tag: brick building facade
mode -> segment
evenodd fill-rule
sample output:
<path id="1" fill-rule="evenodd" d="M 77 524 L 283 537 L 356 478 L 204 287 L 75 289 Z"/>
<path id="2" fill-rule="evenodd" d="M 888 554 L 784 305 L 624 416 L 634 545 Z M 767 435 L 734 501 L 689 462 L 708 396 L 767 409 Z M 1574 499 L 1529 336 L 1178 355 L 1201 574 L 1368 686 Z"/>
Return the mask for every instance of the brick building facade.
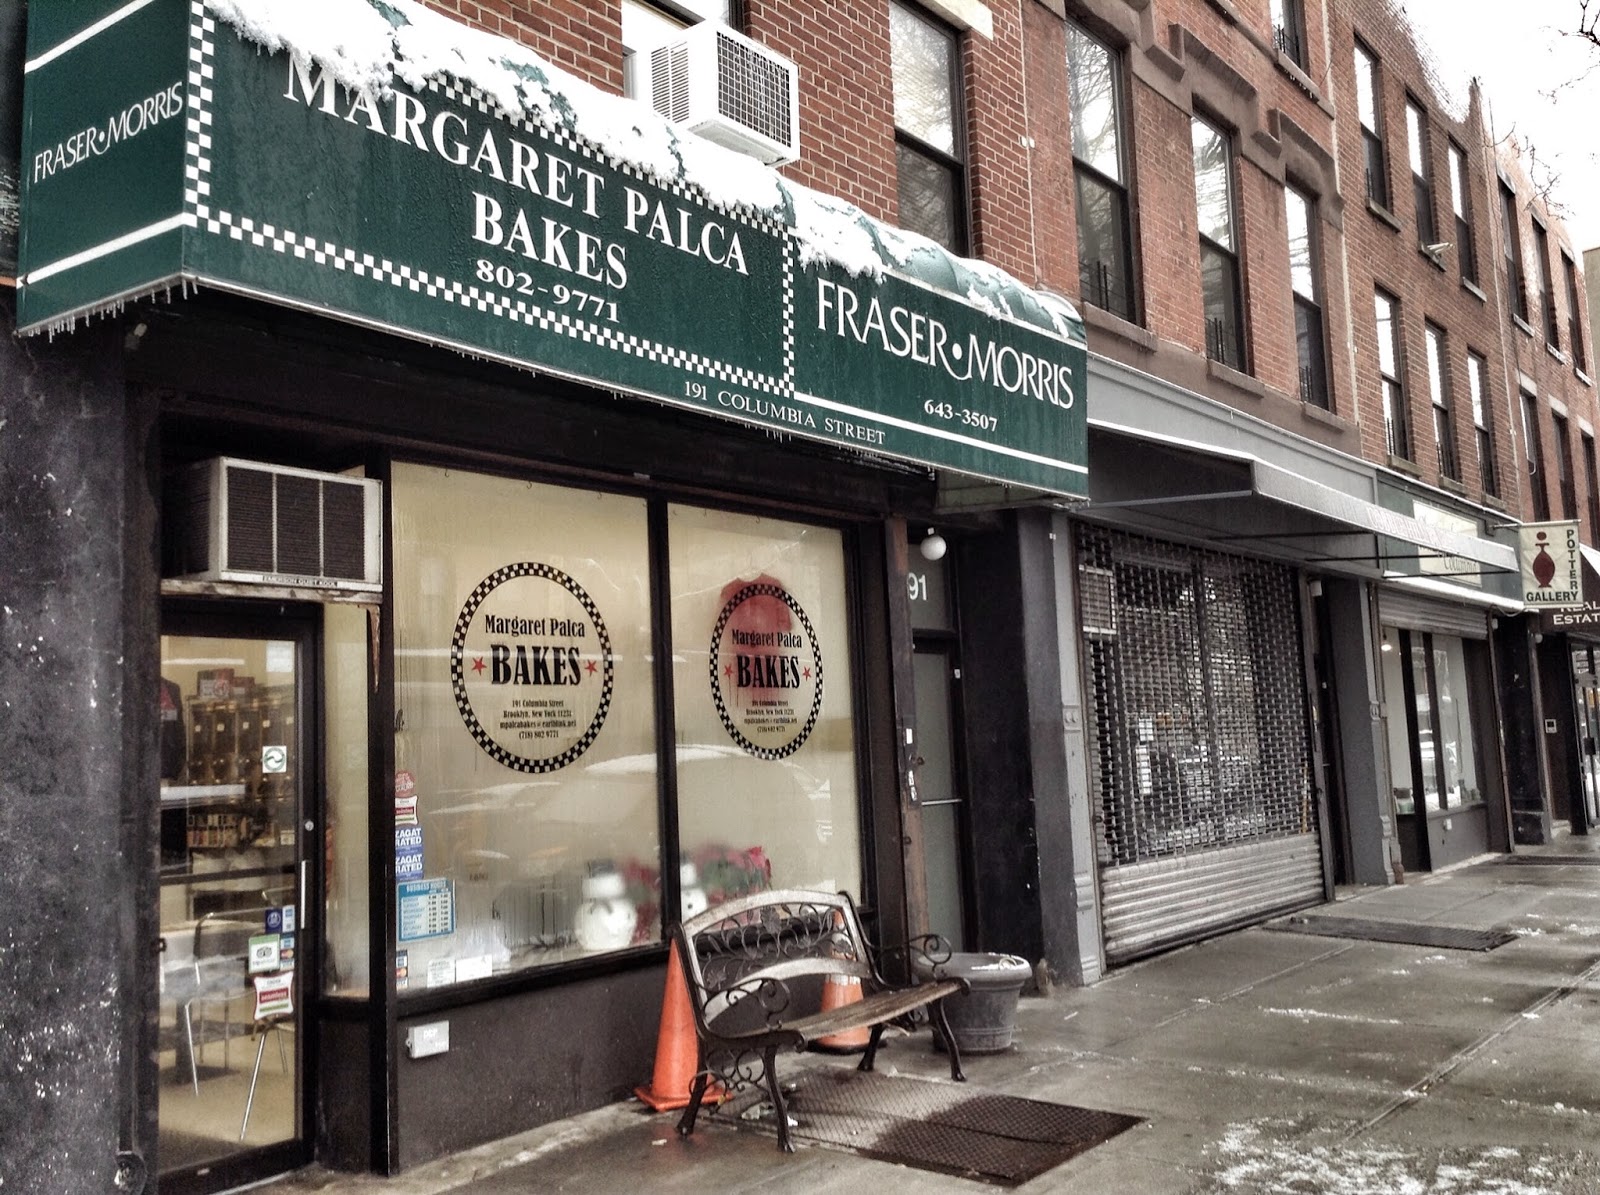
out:
<path id="1" fill-rule="evenodd" d="M 0 1021 L 37 1040 L 33 1079 L 58 1095 L 47 1116 L 13 1083 L 0 1108 L 19 1145 L 0 1149 L 22 1189 L 219 1191 L 308 1161 L 384 1173 L 621 1097 L 649 1073 L 667 959 L 665 927 L 699 898 L 753 885 L 850 887 L 884 940 L 937 931 L 959 950 L 1019 953 L 1070 984 L 1171 946 L 1320 902 L 1339 884 L 1378 884 L 1594 825 L 1600 814 L 1600 637 L 1600 578 L 1581 617 L 1527 609 L 1516 548 L 1518 524 L 1572 519 L 1597 540 L 1594 370 L 1583 263 L 1476 90 L 1453 94 L 1391 0 L 853 0 L 821 7 L 787 0 L 427 0 L 426 8 L 480 31 L 425 95 L 476 104 L 425 126 L 419 108 L 368 106 L 317 38 L 272 43 L 265 0 L 157 0 L 140 19 L 189 21 L 195 63 L 237 32 L 287 75 L 296 118 L 370 121 L 408 152 L 453 154 L 445 121 L 494 116 L 472 73 L 522 47 L 611 98 L 606 128 L 655 138 L 650 53 L 701 22 L 723 23 L 796 69 L 798 149 L 773 169 L 872 243 L 876 268 L 853 278 L 965 305 L 1000 329 L 1072 305 L 1087 331 L 1082 391 L 1087 493 L 1070 493 L 875 448 L 895 420 L 861 421 L 850 444 L 816 442 L 763 415 L 784 395 L 719 375 L 732 417 L 667 406 L 643 385 L 488 351 L 262 287 L 124 293 L 70 315 L 54 340 L 14 335 L 29 288 L 82 266 L 75 257 L 27 274 L 1 221 L 0 461 L 36 479 L 6 498 L 3 554 L 41 562 L 6 600 L 8 636 L 4 689 L 26 716 L 0 732 L 15 774 L 4 805 L 49 810 L 55 832 L 4 836 L 23 952 L 49 961 L 31 993 L 0 994 Z M 377 489 L 384 579 L 363 589 L 199 580 L 178 564 L 185 480 L 216 458 Z M 555 620 L 617 638 L 616 681 L 572 756 L 515 769 L 472 711 L 461 643 L 489 594 L 589 568 L 594 592 Z M 784 750 L 749 750 L 707 664 L 699 605 L 763 586 L 786 605 L 753 631 L 815 640 L 815 706 Z M 140 14 L 108 0 L 94 33 L 60 2 L 0 0 L 0 178 L 20 173 L 24 61 L 49 65 Z M 217 767 L 192 763 L 222 719 L 282 713 L 293 688 L 308 776 L 282 818 L 273 779 L 264 742 Z M 296 1010 L 248 1017 L 244 949 L 297 952 Z M 686 206 L 659 230 L 669 241 L 704 201 L 731 223 L 751 214 L 688 174 L 654 180 Z M 92 963 L 59 948 L 73 900 L 127 913 L 93 920 Z M 344 197 L 350 244 L 396 180 L 378 171 Z M 711 329 L 746 326 L 691 285 L 676 301 Z M 436 197 L 426 227 L 490 210 L 482 194 Z M 409 24 L 412 7 L 339 0 L 340 18 Z M 225 1039 L 253 1023 L 268 1064 L 251 1076 Z M 308 171 L 332 135 L 284 147 L 280 172 Z M 292 266 L 282 230 L 238 227 L 232 240 L 270 244 Z M 99 862 L 85 893 L 62 887 L 87 851 Z M 600 161 L 608 151 L 565 127 L 563 147 Z M 240 941 L 202 949 L 219 925 Z"/>

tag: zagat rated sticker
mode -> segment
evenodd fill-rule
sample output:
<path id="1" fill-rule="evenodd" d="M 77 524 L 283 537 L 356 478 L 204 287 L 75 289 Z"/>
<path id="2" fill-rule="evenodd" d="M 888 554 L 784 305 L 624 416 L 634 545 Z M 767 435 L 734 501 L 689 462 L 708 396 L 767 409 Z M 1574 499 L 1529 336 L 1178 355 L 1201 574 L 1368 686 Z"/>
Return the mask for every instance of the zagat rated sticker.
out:
<path id="1" fill-rule="evenodd" d="M 736 582 L 724 588 L 725 602 L 713 633 L 710 648 L 710 679 L 715 705 L 726 731 L 741 748 L 760 759 L 777 760 L 792 754 L 804 744 L 817 723 L 823 695 L 822 653 L 815 631 L 804 609 L 782 585 L 765 575 L 752 582 Z"/>
<path id="2" fill-rule="evenodd" d="M 497 569 L 475 588 L 458 615 L 451 646 L 451 679 L 457 706 L 465 725 L 483 750 L 503 765 L 527 773 L 541 773 L 561 769 L 580 757 L 594 742 L 609 712 L 614 682 L 614 661 L 609 635 L 597 606 L 575 579 L 550 565 L 523 561 Z"/>

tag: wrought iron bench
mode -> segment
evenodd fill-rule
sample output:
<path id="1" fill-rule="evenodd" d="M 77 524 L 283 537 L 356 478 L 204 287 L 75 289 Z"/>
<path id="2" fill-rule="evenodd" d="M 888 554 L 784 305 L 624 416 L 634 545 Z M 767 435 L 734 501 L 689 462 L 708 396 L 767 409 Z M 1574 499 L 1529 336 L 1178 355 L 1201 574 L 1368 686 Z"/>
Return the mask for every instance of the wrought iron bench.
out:
<path id="1" fill-rule="evenodd" d="M 968 990 L 966 979 L 943 977 L 938 965 L 950 956 L 941 939 L 929 936 L 883 954 L 906 954 L 906 974 L 914 974 L 910 956 L 915 953 L 928 962 L 933 978 L 898 985 L 885 980 L 865 936 L 854 904 L 849 895 L 800 890 L 772 890 L 733 899 L 673 927 L 674 944 L 682 963 L 697 1033 L 698 1059 L 688 1104 L 678 1124 L 679 1134 L 690 1135 L 711 1082 L 730 1089 L 764 1080 L 776 1113 L 780 1150 L 793 1152 L 785 1101 L 776 1076 L 775 1059 L 779 1049 L 798 1051 L 833 1035 L 871 1029 L 859 1070 L 871 1071 L 885 1026 L 895 1022 L 910 1028 L 912 1013 L 926 1007 L 947 1042 L 952 1080 L 963 1081 L 959 1052 L 944 1016 L 943 998 Z M 828 1008 L 818 993 L 828 982 L 860 982 L 861 997 Z"/>

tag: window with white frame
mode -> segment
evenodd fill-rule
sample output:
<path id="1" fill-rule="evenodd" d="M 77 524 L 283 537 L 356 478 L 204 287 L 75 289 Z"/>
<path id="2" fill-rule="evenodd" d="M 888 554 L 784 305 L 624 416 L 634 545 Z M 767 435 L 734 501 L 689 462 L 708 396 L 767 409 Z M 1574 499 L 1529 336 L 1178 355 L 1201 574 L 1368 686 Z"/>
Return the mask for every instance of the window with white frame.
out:
<path id="1" fill-rule="evenodd" d="M 1381 84 L 1377 57 L 1358 39 L 1354 49 L 1358 113 L 1363 135 L 1367 199 L 1386 209 L 1389 205 L 1389 193 L 1386 149 L 1384 142 Z"/>
<path id="2" fill-rule="evenodd" d="M 1552 412 L 1555 472 L 1562 519 L 1570 521 L 1578 519 L 1578 512 L 1573 470 L 1571 463 L 1571 447 L 1567 418 Z"/>
<path id="3" fill-rule="evenodd" d="M 1549 233 L 1543 224 L 1536 219 L 1533 223 L 1534 246 L 1538 260 L 1536 264 L 1536 282 L 1538 289 L 1538 302 L 1542 317 L 1546 342 L 1553 348 L 1559 348 L 1560 335 L 1551 269 Z"/>
<path id="4" fill-rule="evenodd" d="M 1420 246 L 1428 247 L 1437 244 L 1438 240 L 1434 206 L 1430 145 L 1426 112 L 1412 99 L 1408 98 L 1406 106 L 1409 163 L 1412 175 L 1413 194 L 1418 242 Z"/>
<path id="5" fill-rule="evenodd" d="M 1578 270 L 1573 257 L 1563 250 L 1561 254 L 1567 299 L 1569 345 L 1574 368 L 1587 373 L 1587 358 L 1584 345 L 1585 341 L 1580 298 L 1580 286 Z"/>
<path id="6" fill-rule="evenodd" d="M 1327 375 L 1323 314 L 1320 296 L 1319 246 L 1316 236 L 1315 205 L 1309 196 L 1292 185 L 1285 188 L 1286 222 L 1294 310 L 1299 394 L 1303 402 L 1325 409 L 1330 405 Z"/>
<path id="7" fill-rule="evenodd" d="M 914 7 L 892 0 L 890 7 L 891 60 L 896 136 L 899 226 L 921 234 L 955 253 L 967 252 L 965 156 L 960 86 L 960 43 L 954 30 Z"/>
<path id="8" fill-rule="evenodd" d="M 1544 455 L 1540 433 L 1537 396 L 1524 389 L 1521 393 L 1521 404 L 1528 473 L 1535 521 L 1547 521 L 1550 517 L 1549 497 L 1545 479 Z"/>
<path id="9" fill-rule="evenodd" d="M 1425 335 L 1430 395 L 1432 406 L 1437 455 L 1441 476 L 1455 480 L 1460 477 L 1451 406 L 1451 394 L 1445 331 L 1431 322 L 1425 325 Z"/>
<path id="10" fill-rule="evenodd" d="M 1381 289 L 1375 292 L 1376 334 L 1379 352 L 1380 379 L 1387 452 L 1394 458 L 1410 459 L 1411 453 L 1407 404 L 1403 376 L 1402 341 L 1399 300 Z"/>
<path id="11" fill-rule="evenodd" d="M 1465 151 L 1453 141 L 1448 146 L 1451 199 L 1458 264 L 1463 282 L 1477 283 L 1477 265 L 1473 236 L 1470 177 L 1468 160 Z"/>
<path id="12" fill-rule="evenodd" d="M 1191 123 L 1207 357 L 1235 369 L 1245 370 L 1242 290 L 1235 210 L 1232 149 L 1229 136 L 1206 119 L 1196 116 Z"/>
<path id="13" fill-rule="evenodd" d="M 1081 289 L 1084 300 L 1131 321 L 1136 318 L 1130 209 L 1124 146 L 1124 117 L 1120 58 L 1111 48 L 1071 21 L 1067 26 L 1068 80 Z"/>
<path id="14" fill-rule="evenodd" d="M 1589 540 L 1592 545 L 1600 535 L 1600 471 L 1597 471 L 1595 437 L 1584 431 L 1581 435 L 1582 448 L 1587 490 L 1587 514 L 1589 525 Z"/>
<path id="15" fill-rule="evenodd" d="M 1301 0 L 1271 0 L 1270 7 L 1274 43 L 1280 52 L 1302 69 L 1307 69 L 1308 63 L 1304 18 Z"/>
<path id="16" fill-rule="evenodd" d="M 1502 180 L 1499 188 L 1503 229 L 1503 250 L 1507 292 L 1510 296 L 1513 316 L 1526 324 L 1529 312 L 1522 257 L 1522 249 L 1515 192 Z"/>
<path id="17" fill-rule="evenodd" d="M 1469 351 L 1467 358 L 1469 387 L 1475 430 L 1481 483 L 1486 494 L 1497 495 L 1499 491 L 1492 423 L 1486 407 L 1487 367 L 1485 358 L 1477 353 Z"/>
<path id="18" fill-rule="evenodd" d="M 641 0 L 621 0 L 621 14 L 623 57 L 624 95 L 634 99 L 650 101 L 650 82 L 647 66 L 650 53 L 680 34 L 684 28 L 705 20 L 728 22 L 732 14 L 732 0 L 663 0 L 656 2 Z"/>

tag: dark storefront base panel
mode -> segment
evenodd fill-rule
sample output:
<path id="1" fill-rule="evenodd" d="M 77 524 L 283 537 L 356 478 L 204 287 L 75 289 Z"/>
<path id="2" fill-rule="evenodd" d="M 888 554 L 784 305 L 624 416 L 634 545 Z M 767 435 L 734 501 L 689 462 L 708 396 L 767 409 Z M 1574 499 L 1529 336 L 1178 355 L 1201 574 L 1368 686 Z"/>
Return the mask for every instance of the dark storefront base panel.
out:
<path id="1" fill-rule="evenodd" d="M 1419 854 L 1418 838 L 1420 822 L 1414 815 L 1402 815 L 1397 818 L 1397 832 L 1407 869 L 1438 870 L 1500 848 L 1492 846 L 1490 840 L 1491 823 L 1485 806 L 1478 805 L 1468 808 L 1430 814 L 1426 822 L 1428 855 Z"/>
<path id="2" fill-rule="evenodd" d="M 1443 814 L 1431 814 L 1427 821 L 1430 857 L 1435 870 L 1484 854 L 1489 848 L 1488 816 L 1485 805 L 1477 805 Z"/>
<path id="3" fill-rule="evenodd" d="M 325 1016 L 316 1024 L 317 1096 L 314 1124 L 316 1134 L 315 1153 L 318 1162 L 332 1170 L 356 1172 L 374 1167 L 372 1121 L 374 1102 L 371 1096 L 371 1036 L 360 1005 L 351 1010 L 355 1015 L 335 1019 Z"/>
<path id="4" fill-rule="evenodd" d="M 402 1169 L 615 1101 L 651 1078 L 665 968 L 648 968 L 400 1020 L 395 1045 L 399 1118 L 399 1164 Z M 405 1055 L 404 1042 L 409 1026 L 449 1021 L 450 1049 L 445 1054 L 414 1060 Z"/>

